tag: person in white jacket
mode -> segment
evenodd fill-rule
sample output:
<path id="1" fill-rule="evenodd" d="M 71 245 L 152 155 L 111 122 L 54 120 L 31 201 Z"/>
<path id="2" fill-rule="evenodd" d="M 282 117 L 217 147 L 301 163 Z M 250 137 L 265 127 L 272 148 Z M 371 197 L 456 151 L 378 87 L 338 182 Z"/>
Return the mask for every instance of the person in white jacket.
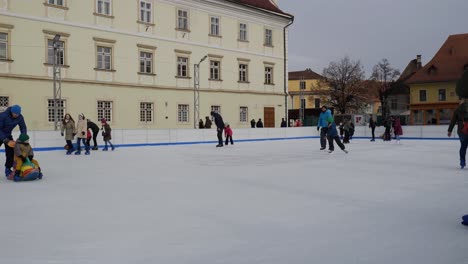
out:
<path id="1" fill-rule="evenodd" d="M 78 118 L 77 124 L 76 126 L 77 146 L 77 150 L 74 155 L 80 155 L 81 153 L 81 143 L 82 141 L 86 151 L 84 155 L 89 155 L 90 153 L 90 146 L 86 143 L 87 133 L 87 122 L 83 113 L 81 113 Z"/>

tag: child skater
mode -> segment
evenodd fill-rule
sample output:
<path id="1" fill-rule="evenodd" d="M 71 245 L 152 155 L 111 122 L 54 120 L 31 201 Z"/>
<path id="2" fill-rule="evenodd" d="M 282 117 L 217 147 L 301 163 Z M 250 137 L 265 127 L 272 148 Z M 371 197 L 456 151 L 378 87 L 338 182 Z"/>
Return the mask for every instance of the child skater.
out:
<path id="1" fill-rule="evenodd" d="M 231 129 L 229 124 L 226 124 L 226 126 L 224 130 L 226 139 L 225 144 L 226 145 L 228 145 L 230 139 L 231 145 L 233 145 L 233 139 L 232 137 L 233 133 L 232 129 Z"/>
<path id="2" fill-rule="evenodd" d="M 32 148 L 29 143 L 29 136 L 26 134 L 20 134 L 20 135 L 16 142 L 14 150 L 15 160 L 16 165 L 15 168 L 15 173 L 14 177 L 15 181 L 16 181 L 20 180 L 20 176 L 21 168 L 27 157 L 39 170 L 39 176 L 37 177 L 41 180 L 43 176 L 38 162 L 34 158 L 34 153 Z"/>
<path id="3" fill-rule="evenodd" d="M 334 121 L 333 117 L 329 117 L 327 120 L 328 124 L 328 129 L 327 133 L 329 145 L 329 153 L 333 153 L 334 149 L 334 145 L 333 141 L 335 140 L 339 147 L 347 154 L 348 152 L 345 148 L 345 146 L 341 141 L 337 131 L 335 122 Z"/>
<path id="4" fill-rule="evenodd" d="M 103 139 L 105 143 L 105 148 L 104 146 L 103 151 L 108 151 L 108 143 L 110 144 L 112 152 L 115 148 L 113 144 L 112 144 L 110 140 L 112 139 L 111 134 L 111 129 L 105 118 L 102 118 L 101 121 L 103 131 L 102 136 L 103 134 Z"/>

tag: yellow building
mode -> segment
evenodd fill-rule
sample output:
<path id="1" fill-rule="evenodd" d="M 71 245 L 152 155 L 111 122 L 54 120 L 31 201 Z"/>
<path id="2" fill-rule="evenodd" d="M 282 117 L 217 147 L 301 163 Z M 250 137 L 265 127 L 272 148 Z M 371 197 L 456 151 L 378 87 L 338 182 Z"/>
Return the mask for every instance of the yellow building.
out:
<path id="1" fill-rule="evenodd" d="M 453 112 L 458 106 L 459 99 L 455 91 L 456 83 L 462 76 L 464 69 L 468 69 L 468 34 L 461 34 L 459 35 L 450 35 L 446 41 L 431 61 L 409 78 L 406 82 L 410 87 L 410 124 L 426 125 L 427 124 L 449 124 Z"/>
<path id="2" fill-rule="evenodd" d="M 260 1 L 244 0 L 233 1 L 147 0 L 120 1 L 112 0 L 37 0 L 31 1 L 1 0 L 0 5 L 0 107 L 4 108 L 13 104 L 21 105 L 30 130 L 53 130 L 55 112 L 53 91 L 54 37 L 59 35 L 60 39 L 56 43 L 57 55 L 56 62 L 61 70 L 61 99 L 57 114 L 61 117 L 68 112 L 76 119 L 79 113 L 95 121 L 105 118 L 116 128 L 194 128 L 194 66 L 207 56 L 206 60 L 200 63 L 200 118 L 204 119 L 211 110 L 219 111 L 227 122 L 236 127 L 249 127 L 250 119 L 264 118 L 266 127 L 273 126 L 285 113 L 285 66 L 287 27 L 294 18 L 280 10 L 275 1 L 265 0 Z"/>
<path id="3" fill-rule="evenodd" d="M 328 87 L 321 87 L 320 83 L 319 81 L 325 78 L 316 73 L 309 68 L 303 71 L 299 71 L 289 72 L 288 80 L 289 104 L 289 109 L 294 110 L 301 109 L 301 104 L 304 109 L 316 108 L 320 108 L 322 103 L 326 99 L 322 92 L 329 89 Z"/>

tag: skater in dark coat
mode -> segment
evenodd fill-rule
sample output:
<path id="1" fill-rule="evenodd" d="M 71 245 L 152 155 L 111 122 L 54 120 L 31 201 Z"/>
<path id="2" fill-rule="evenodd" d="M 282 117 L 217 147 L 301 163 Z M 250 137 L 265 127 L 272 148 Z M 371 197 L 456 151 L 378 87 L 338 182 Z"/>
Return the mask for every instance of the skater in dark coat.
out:
<path id="1" fill-rule="evenodd" d="M 263 128 L 264 126 L 263 127 L 263 123 L 260 117 L 257 123 L 256 122 L 256 127 L 259 128 Z"/>
<path id="2" fill-rule="evenodd" d="M 212 122 L 208 116 L 206 116 L 205 125 L 204 127 L 207 129 L 211 129 L 212 123 Z"/>
<path id="3" fill-rule="evenodd" d="M 111 131 L 112 131 L 110 126 L 105 118 L 102 118 L 101 121 L 102 128 L 103 132 L 102 134 L 104 142 L 105 142 L 105 146 L 103 149 L 103 151 L 108 151 L 108 143 L 110 146 L 112 151 L 114 151 L 115 148 L 111 141 L 112 137 L 111 135 Z"/>
<path id="4" fill-rule="evenodd" d="M 328 117 L 327 122 L 328 122 L 327 137 L 329 145 L 329 153 L 333 153 L 334 149 L 334 140 L 342 150 L 346 153 L 348 153 L 349 152 L 345 149 L 345 145 L 341 142 L 333 117 Z"/>
<path id="5" fill-rule="evenodd" d="M 457 132 L 460 142 L 460 148 L 459 152 L 460 160 L 460 167 L 463 168 L 466 166 L 466 153 L 468 145 L 468 132 L 464 129 L 464 123 L 468 121 L 468 112 L 466 108 L 468 99 L 464 99 L 456 110 L 453 114 L 448 130 L 448 137 L 451 137 L 454 126 L 457 125 Z"/>
<path id="6" fill-rule="evenodd" d="M 216 127 L 217 125 L 217 129 L 218 145 L 215 147 L 223 147 L 223 141 L 222 134 L 224 130 L 225 127 L 224 122 L 220 114 L 217 113 L 213 111 L 210 112 L 211 116 L 213 116 Z"/>
<path id="7" fill-rule="evenodd" d="M 251 128 L 255 128 L 256 127 L 256 123 L 255 119 L 253 119 L 250 121 L 251 127 Z"/>
<path id="8" fill-rule="evenodd" d="M 99 135 L 99 130 L 100 130 L 98 126 L 93 122 L 88 119 L 87 120 L 87 128 L 92 130 L 92 135 L 94 146 L 92 149 L 93 150 L 98 150 L 97 139 L 98 133 Z M 87 144 L 90 145 L 90 140 L 87 140 Z"/>
<path id="9" fill-rule="evenodd" d="M 375 131 L 376 125 L 374 119 L 373 121 L 373 117 L 370 117 L 369 124 L 369 128 L 371 128 L 372 136 L 372 137 L 371 141 L 375 141 Z"/>
<path id="10" fill-rule="evenodd" d="M 7 108 L 4 112 L 0 113 L 0 147 L 3 143 L 5 146 L 5 154 L 6 158 L 5 167 L 5 175 L 8 176 L 11 174 L 14 161 L 14 143 L 13 139 L 12 134 L 13 129 L 17 126 L 19 126 L 21 134 L 27 134 L 27 128 L 22 114 L 21 113 L 21 107 L 18 105 L 14 105 Z"/>

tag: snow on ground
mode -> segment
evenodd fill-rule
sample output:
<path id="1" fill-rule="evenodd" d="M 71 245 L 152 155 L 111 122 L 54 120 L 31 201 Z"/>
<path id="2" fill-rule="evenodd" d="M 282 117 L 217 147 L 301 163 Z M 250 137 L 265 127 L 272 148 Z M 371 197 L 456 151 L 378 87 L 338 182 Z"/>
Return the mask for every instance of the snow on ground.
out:
<path id="1" fill-rule="evenodd" d="M 61 151 L 37 152 L 36 156 L 42 165 L 45 177 L 42 181 L 15 183 L 0 179 L 0 263 L 11 264 L 77 263 L 84 264 L 122 263 L 207 264 L 300 264 L 387 263 L 468 264 L 468 228 L 460 225 L 461 216 L 468 213 L 468 170 L 458 169 L 458 141 L 402 141 L 402 145 L 379 141 L 355 140 L 349 145 L 350 155 L 336 149 L 333 155 L 319 151 L 319 139 L 235 143 L 236 145 L 217 149 L 211 144 L 130 148 L 119 148 L 113 152 L 94 151 L 91 156 L 67 156 Z M 4 154 L 0 153 L 0 161 L 4 163 Z"/>

